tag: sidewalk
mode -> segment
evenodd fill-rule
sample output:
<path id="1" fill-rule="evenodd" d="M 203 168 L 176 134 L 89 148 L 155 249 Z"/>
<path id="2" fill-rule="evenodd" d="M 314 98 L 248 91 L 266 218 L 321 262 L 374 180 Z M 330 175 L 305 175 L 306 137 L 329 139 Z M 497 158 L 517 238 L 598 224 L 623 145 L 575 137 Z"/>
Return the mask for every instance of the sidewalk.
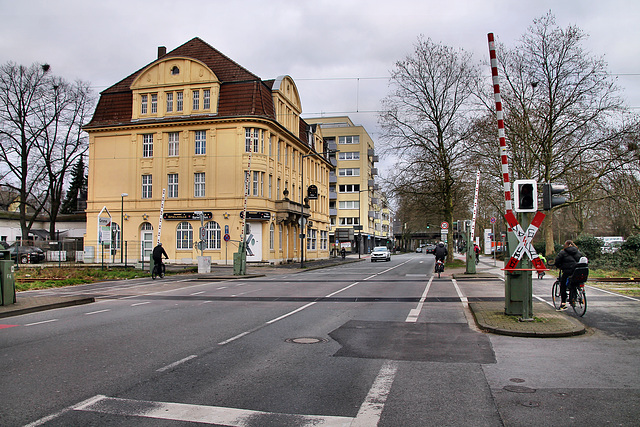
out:
<path id="1" fill-rule="evenodd" d="M 587 331 L 583 324 L 576 318 L 565 312 L 558 312 L 550 305 L 544 302 L 533 300 L 533 321 L 521 321 L 518 316 L 511 316 L 504 314 L 505 306 L 504 299 L 500 301 L 469 301 L 469 307 L 479 328 L 492 333 L 504 335 L 524 337 L 550 338 L 565 337 L 583 334 Z M 451 271 L 453 278 L 467 281 L 471 280 L 484 287 L 494 287 L 498 285 L 504 288 L 504 281 L 496 282 L 496 277 L 504 278 L 503 263 L 497 259 L 495 267 L 493 258 L 481 256 L 480 262 L 476 267 L 476 274 L 466 274 L 464 268 Z M 465 260 L 464 255 L 456 254 L 457 259 Z M 500 293 L 504 297 L 504 290 Z"/>

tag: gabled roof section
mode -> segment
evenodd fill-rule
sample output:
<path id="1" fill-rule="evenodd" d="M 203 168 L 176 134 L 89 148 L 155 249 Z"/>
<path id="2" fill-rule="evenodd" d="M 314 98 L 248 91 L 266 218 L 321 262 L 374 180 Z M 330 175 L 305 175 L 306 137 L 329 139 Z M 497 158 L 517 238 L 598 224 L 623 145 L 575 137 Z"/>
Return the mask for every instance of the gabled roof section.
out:
<path id="1" fill-rule="evenodd" d="M 252 80 L 260 80 L 260 78 L 247 70 L 205 42 L 201 38 L 196 37 L 158 59 L 166 59 L 172 57 L 182 57 L 191 58 L 202 62 L 210 68 L 222 83 Z M 107 93 L 129 91 L 132 83 L 141 72 L 156 61 L 154 61 L 102 92 Z"/>

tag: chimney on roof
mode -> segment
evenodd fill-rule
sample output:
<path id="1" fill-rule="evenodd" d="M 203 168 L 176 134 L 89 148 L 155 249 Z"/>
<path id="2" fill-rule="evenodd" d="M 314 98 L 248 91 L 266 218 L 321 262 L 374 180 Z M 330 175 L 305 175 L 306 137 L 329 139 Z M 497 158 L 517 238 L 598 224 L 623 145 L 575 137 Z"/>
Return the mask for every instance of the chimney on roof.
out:
<path id="1" fill-rule="evenodd" d="M 159 46 L 158 49 L 158 59 L 167 54 L 167 48 L 164 46 Z"/>

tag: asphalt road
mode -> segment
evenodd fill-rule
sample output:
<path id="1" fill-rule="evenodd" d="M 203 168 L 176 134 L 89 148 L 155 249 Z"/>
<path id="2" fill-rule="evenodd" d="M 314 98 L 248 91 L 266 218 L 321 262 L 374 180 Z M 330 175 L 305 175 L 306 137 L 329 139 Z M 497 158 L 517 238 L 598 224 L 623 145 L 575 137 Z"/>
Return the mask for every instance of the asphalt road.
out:
<path id="1" fill-rule="evenodd" d="M 454 280 L 447 274 L 432 279 L 433 256 L 421 254 L 393 255 L 391 262 L 363 262 L 294 274 L 281 274 L 247 280 L 191 281 L 182 277 L 168 277 L 160 281 L 142 279 L 66 289 L 57 292 L 85 292 L 98 297 L 97 303 L 2 319 L 0 327 L 0 426 L 99 426 L 135 425 L 140 426 L 222 425 L 237 426 L 429 426 L 434 425 L 513 426 L 544 425 L 636 425 L 640 410 L 639 301 L 588 289 L 589 308 L 582 321 L 590 328 L 587 335 L 557 339 L 515 338 L 478 332 L 463 301 L 465 297 L 493 298 L 503 296 L 503 283 L 498 279 L 481 284 Z M 534 280 L 534 295 L 549 301 L 552 279 Z M 492 261 L 478 267 L 491 271 Z"/>

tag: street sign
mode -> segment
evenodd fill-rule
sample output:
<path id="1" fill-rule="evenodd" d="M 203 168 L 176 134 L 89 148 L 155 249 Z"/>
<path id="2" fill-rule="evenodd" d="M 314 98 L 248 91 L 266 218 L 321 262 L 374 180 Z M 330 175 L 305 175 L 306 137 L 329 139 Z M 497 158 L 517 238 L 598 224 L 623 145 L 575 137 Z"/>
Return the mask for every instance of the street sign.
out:
<path id="1" fill-rule="evenodd" d="M 492 224 L 496 223 L 496 217 L 491 217 L 490 219 L 490 223 Z"/>
<path id="2" fill-rule="evenodd" d="M 444 230 L 448 229 L 449 225 L 448 222 L 444 222 L 444 220 L 441 224 L 441 229 L 445 229 Z"/>
<path id="3" fill-rule="evenodd" d="M 230 240 L 230 235 L 227 233 L 225 233 L 223 238 L 225 242 L 231 241 Z"/>

